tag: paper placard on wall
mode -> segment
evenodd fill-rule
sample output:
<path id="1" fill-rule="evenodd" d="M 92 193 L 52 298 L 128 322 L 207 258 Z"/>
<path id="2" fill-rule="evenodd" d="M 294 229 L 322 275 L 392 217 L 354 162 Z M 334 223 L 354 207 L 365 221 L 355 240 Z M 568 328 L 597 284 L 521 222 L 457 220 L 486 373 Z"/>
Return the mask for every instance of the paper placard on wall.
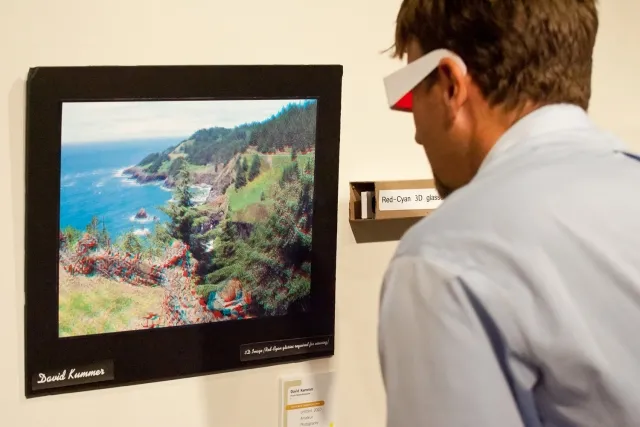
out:
<path id="1" fill-rule="evenodd" d="M 308 426 L 321 427 L 335 427 L 335 411 L 333 399 L 334 372 L 315 374 L 306 374 L 295 376 L 288 376 L 280 379 L 280 427 L 304 427 Z"/>
<path id="2" fill-rule="evenodd" d="M 398 189 L 380 190 L 378 196 L 377 205 L 379 211 L 421 210 L 430 210 L 438 208 L 442 202 L 441 198 L 435 188 L 422 188 L 418 189 Z"/>

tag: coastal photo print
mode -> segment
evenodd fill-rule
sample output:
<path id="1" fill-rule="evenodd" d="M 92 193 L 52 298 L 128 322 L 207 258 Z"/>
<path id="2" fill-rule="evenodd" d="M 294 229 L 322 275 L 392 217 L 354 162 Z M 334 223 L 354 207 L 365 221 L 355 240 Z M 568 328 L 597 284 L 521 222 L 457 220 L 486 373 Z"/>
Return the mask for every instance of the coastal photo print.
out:
<path id="1" fill-rule="evenodd" d="M 316 113 L 317 105 L 315 99 L 263 100 L 241 100 L 86 102 L 64 102 L 62 113 L 62 141 L 60 185 L 58 331 L 60 338 L 282 315 L 309 310 L 311 286 L 311 258 L 314 188 Z"/>

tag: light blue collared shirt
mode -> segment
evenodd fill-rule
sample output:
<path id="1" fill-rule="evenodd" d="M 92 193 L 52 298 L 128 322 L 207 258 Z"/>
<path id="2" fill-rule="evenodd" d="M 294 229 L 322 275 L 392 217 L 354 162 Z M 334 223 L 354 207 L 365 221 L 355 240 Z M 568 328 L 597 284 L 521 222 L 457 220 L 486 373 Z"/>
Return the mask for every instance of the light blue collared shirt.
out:
<path id="1" fill-rule="evenodd" d="M 494 146 L 471 183 L 449 196 L 432 215 L 420 221 L 404 235 L 385 275 L 381 297 L 379 335 L 381 365 L 387 396 L 387 427 L 515 427 L 528 426 L 567 427 L 640 427 L 640 162 L 619 152 L 627 149 L 620 141 L 596 128 L 582 109 L 567 105 L 551 105 L 535 111 L 517 122 Z"/>

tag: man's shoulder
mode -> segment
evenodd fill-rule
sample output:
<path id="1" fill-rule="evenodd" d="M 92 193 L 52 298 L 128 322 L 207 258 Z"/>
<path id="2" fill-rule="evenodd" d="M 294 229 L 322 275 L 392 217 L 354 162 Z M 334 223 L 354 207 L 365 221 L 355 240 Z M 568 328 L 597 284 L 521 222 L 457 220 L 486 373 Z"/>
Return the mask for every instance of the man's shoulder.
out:
<path id="1" fill-rule="evenodd" d="M 426 250 L 430 250 L 444 257 L 448 253 L 455 257 L 460 253 L 469 254 L 473 248 L 490 246 L 494 248 L 505 246 L 519 242 L 539 241 L 549 234 L 549 230 L 558 211 L 558 200 L 571 194 L 572 190 L 570 186 L 559 186 L 554 177 L 547 175 L 543 172 L 527 172 L 513 175 L 506 179 L 499 177 L 491 177 L 473 182 L 450 195 L 433 213 L 421 220 L 405 233 L 398 248 L 398 254 L 416 255 Z"/>
<path id="2" fill-rule="evenodd" d="M 440 254 L 467 255 L 475 248 L 501 248 L 556 244 L 569 229 L 581 233 L 601 231 L 602 219 L 611 217 L 611 212 L 616 212 L 616 224 L 609 223 L 606 235 L 600 237 L 607 241 L 618 237 L 625 238 L 625 231 L 629 226 L 634 227 L 640 214 L 640 200 L 637 196 L 637 184 L 640 180 L 640 164 L 621 154 L 608 153 L 603 150 L 578 151 L 567 154 L 549 149 L 529 157 L 521 155 L 518 161 L 509 162 L 479 175 L 466 186 L 453 193 L 430 215 L 420 221 L 405 234 L 398 248 L 398 253 L 417 254 L 429 248 Z"/>

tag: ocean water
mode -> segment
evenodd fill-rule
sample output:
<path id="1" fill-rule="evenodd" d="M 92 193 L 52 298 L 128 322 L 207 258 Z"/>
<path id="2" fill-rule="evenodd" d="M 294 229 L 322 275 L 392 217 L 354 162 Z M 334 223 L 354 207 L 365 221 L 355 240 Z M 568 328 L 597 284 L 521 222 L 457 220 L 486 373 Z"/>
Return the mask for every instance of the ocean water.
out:
<path id="1" fill-rule="evenodd" d="M 171 199 L 173 193 L 161 186 L 161 182 L 148 184 L 140 184 L 122 175 L 123 170 L 140 162 L 146 155 L 163 150 L 178 143 L 180 139 L 143 140 L 74 144 L 62 145 L 61 163 L 60 228 L 71 226 L 84 230 L 94 215 L 105 222 L 108 231 L 113 241 L 124 233 L 132 231 L 141 236 L 153 229 L 154 224 L 151 220 L 143 221 L 137 220 L 133 217 L 141 208 L 145 209 L 150 217 L 156 216 L 161 221 L 165 221 L 169 218 L 157 208 Z"/>

